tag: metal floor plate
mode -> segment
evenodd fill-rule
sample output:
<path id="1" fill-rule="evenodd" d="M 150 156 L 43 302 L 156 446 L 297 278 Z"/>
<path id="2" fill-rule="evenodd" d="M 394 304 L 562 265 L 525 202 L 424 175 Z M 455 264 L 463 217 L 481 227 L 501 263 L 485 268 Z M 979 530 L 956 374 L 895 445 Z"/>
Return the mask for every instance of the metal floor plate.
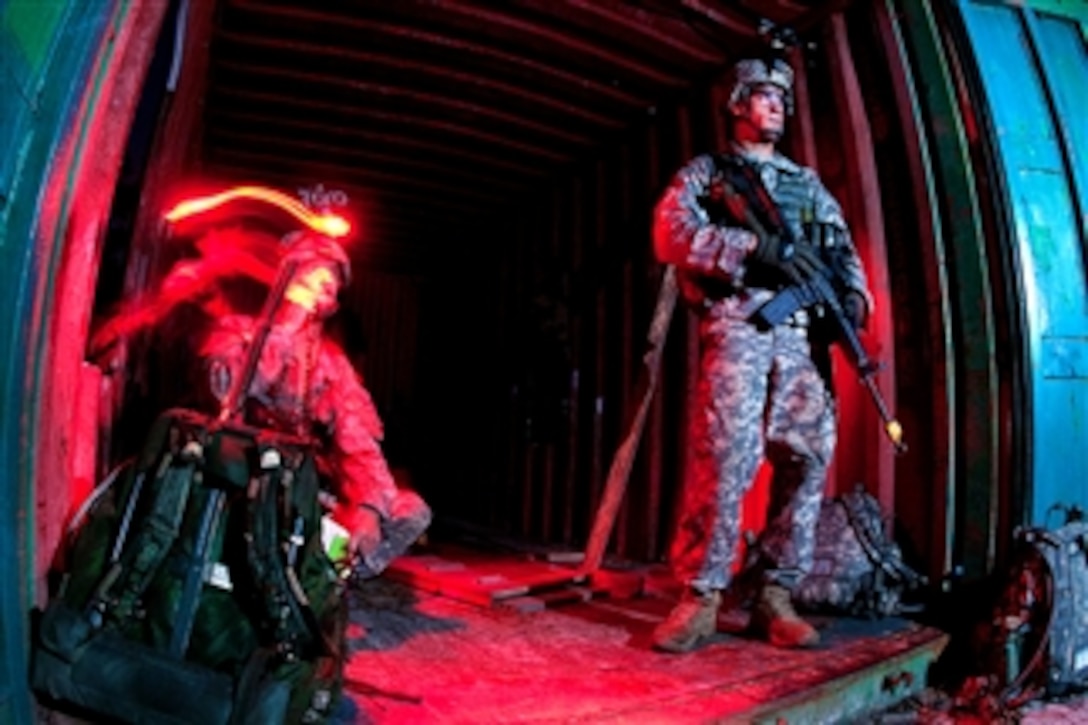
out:
<path id="1" fill-rule="evenodd" d="M 586 586 L 587 596 L 567 598 L 539 607 L 505 606 L 502 597 L 491 602 L 464 594 L 474 576 L 483 576 L 482 588 L 494 584 L 514 603 L 524 598 L 515 561 L 494 562 L 491 576 L 485 562 L 477 560 L 463 567 L 438 565 L 459 582 L 443 591 L 435 577 L 423 588 L 413 588 L 387 577 L 369 582 L 354 596 L 349 637 L 353 654 L 346 671 L 347 692 L 357 706 L 359 722 L 381 723 L 776 722 L 838 722 L 892 706 L 924 688 L 927 670 L 948 642 L 945 633 L 902 619 L 867 621 L 839 618 L 811 618 L 823 635 L 819 649 L 786 652 L 745 636 L 746 615 L 739 611 L 724 612 L 719 619 L 719 634 L 698 651 L 682 655 L 661 654 L 650 649 L 650 632 L 670 610 L 672 598 L 652 587 L 635 596 L 619 597 Z M 526 562 L 524 582 L 540 582 L 541 563 Z M 401 564 L 399 571 L 418 566 L 418 561 Z"/>

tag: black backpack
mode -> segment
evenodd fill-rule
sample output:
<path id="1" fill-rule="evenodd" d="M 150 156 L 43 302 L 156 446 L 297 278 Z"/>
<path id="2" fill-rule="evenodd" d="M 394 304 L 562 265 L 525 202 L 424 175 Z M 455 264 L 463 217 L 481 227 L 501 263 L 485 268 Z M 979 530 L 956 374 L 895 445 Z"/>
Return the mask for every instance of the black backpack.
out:
<path id="1" fill-rule="evenodd" d="M 35 636 L 31 672 L 33 688 L 47 697 L 125 722 L 221 724 L 323 722 L 340 695 L 346 615 L 343 581 L 322 547 L 318 474 L 309 440 L 213 419 L 187 410 L 170 410 L 157 419 L 138 459 L 98 494 L 70 546 L 60 592 L 42 612 Z"/>

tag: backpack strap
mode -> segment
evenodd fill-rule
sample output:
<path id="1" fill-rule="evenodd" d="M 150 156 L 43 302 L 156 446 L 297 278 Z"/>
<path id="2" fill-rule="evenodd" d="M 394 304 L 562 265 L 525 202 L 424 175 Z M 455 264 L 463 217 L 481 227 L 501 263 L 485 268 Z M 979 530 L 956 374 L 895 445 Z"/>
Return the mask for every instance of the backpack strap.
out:
<path id="1" fill-rule="evenodd" d="M 874 526 L 884 527 L 878 503 L 862 490 L 841 497 L 846 515 L 859 543 L 872 564 L 895 581 L 902 582 L 911 588 L 924 583 L 926 579 L 906 565 L 899 557 L 888 555 L 888 546 L 882 534 L 884 530 L 874 531 Z"/>
<path id="2" fill-rule="evenodd" d="M 178 603 L 168 652 L 179 659 L 185 655 L 196 618 L 198 603 L 205 579 L 212 540 L 224 510 L 227 496 L 222 488 L 211 488 L 206 491 L 206 498 L 200 516 L 196 538 L 193 544 L 180 598 Z"/>
<path id="3" fill-rule="evenodd" d="M 1054 626 L 1056 603 L 1056 585 L 1054 573 L 1050 563 L 1039 547 L 1047 546 L 1061 550 L 1061 542 L 1045 528 L 1023 529 L 1017 532 L 1017 537 L 1021 546 L 1021 555 L 1014 560 L 1014 566 L 1022 566 L 1027 560 L 1029 552 L 1042 561 L 1042 577 L 1046 610 L 1046 620 L 1036 646 L 1028 663 L 1022 668 L 1013 681 L 1008 683 L 998 694 L 999 701 L 1008 708 L 1017 708 L 1029 701 L 1045 695 L 1046 685 L 1039 683 L 1038 679 L 1046 680 L 1046 673 L 1042 672 L 1049 648 Z"/>
<path id="4" fill-rule="evenodd" d="M 153 478 L 147 483 L 146 472 L 138 473 L 131 490 L 111 559 L 111 565 L 96 589 L 89 606 L 101 615 L 108 611 L 116 620 L 133 616 L 139 601 L 176 539 L 185 511 L 196 465 L 202 454 L 202 447 L 197 441 L 189 440 L 180 451 L 166 451 L 162 456 Z M 132 533 L 132 542 L 128 543 L 131 522 L 141 498 L 150 496 L 150 509 L 139 530 Z"/>
<path id="5" fill-rule="evenodd" d="M 231 385 L 226 398 L 222 404 L 218 420 L 222 422 L 230 421 L 237 422 L 244 419 L 244 408 L 252 381 L 256 374 L 261 354 L 271 330 L 273 320 L 284 299 L 284 294 L 297 267 L 297 261 L 289 260 L 280 269 L 275 283 L 264 303 L 253 339 L 249 346 L 242 368 L 237 378 L 231 381 Z"/>
<path id="6" fill-rule="evenodd" d="M 711 155 L 717 179 L 720 183 L 724 199 L 708 199 L 718 213 L 723 213 L 733 224 L 748 227 L 755 221 L 767 232 L 778 235 L 793 244 L 797 242 L 789 225 L 785 223 L 778 204 L 764 185 L 755 166 L 737 153 L 725 153 L 720 152 Z M 749 231 L 757 232 L 756 228 Z"/>
<path id="7" fill-rule="evenodd" d="M 288 474 L 284 454 L 275 447 L 260 445 L 261 470 L 253 480 L 248 495 L 247 515 L 249 532 L 247 554 L 251 572 L 257 587 L 271 634 L 285 656 L 323 644 L 319 626 L 293 568 L 293 563 L 307 535 L 305 518 L 292 503 L 292 492 L 295 476 Z M 285 527 L 280 522 L 290 522 Z"/>

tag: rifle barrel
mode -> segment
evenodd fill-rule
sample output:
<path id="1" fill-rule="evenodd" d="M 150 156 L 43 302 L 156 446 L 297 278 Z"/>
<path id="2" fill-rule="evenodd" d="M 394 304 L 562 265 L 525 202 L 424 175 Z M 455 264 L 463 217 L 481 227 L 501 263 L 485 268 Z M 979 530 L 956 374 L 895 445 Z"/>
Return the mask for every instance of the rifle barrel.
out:
<path id="1" fill-rule="evenodd" d="M 877 409 L 882 422 L 885 433 L 896 449 L 899 454 L 907 452 L 907 446 L 903 438 L 903 432 L 902 425 L 891 414 L 871 375 L 872 374 L 860 376 L 862 381 L 869 393 Z"/>
<path id="2" fill-rule="evenodd" d="M 907 452 L 907 446 L 903 438 L 902 425 L 892 415 L 873 379 L 880 366 L 870 359 L 851 323 L 847 318 L 832 289 L 825 279 L 820 279 L 817 284 L 840 329 L 841 337 L 853 358 L 859 377 L 869 393 L 878 411 L 885 433 L 894 446 L 898 454 Z"/>

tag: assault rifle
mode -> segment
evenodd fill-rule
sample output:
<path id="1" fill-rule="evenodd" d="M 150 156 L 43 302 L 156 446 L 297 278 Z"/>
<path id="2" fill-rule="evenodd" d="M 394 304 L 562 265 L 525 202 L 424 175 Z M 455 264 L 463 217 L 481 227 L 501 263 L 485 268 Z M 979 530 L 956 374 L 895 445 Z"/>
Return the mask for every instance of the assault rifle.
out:
<path id="1" fill-rule="evenodd" d="M 830 281 L 830 271 L 825 266 L 807 278 L 797 275 L 792 284 L 780 291 L 753 314 L 752 319 L 759 324 L 774 326 L 783 322 L 800 309 L 821 309 L 833 324 L 839 341 L 847 352 L 861 382 L 869 393 L 876 407 L 886 434 L 898 453 L 905 453 L 907 449 L 901 424 L 892 416 L 873 378 L 883 365 L 869 357 L 850 319 L 846 314 Z"/>
<path id="2" fill-rule="evenodd" d="M 793 264 L 792 256 L 802 256 L 796 252 L 798 245 L 808 243 L 796 240 L 782 217 L 778 208 L 751 166 L 738 158 L 717 156 L 715 162 L 717 169 L 710 193 L 704 201 L 712 215 L 724 215 L 747 228 L 762 240 L 774 233 L 783 240 L 782 247 L 787 250 L 779 269 L 791 283 L 753 313 L 752 320 L 758 324 L 773 326 L 781 323 L 799 310 L 822 311 L 833 323 L 836 337 L 843 345 L 860 381 L 869 393 L 879 414 L 885 433 L 899 454 L 907 451 L 901 425 L 890 412 L 874 380 L 882 365 L 869 357 L 850 318 L 845 312 L 833 283 L 837 276 L 825 263 L 811 254 L 805 254 L 805 265 Z"/>

